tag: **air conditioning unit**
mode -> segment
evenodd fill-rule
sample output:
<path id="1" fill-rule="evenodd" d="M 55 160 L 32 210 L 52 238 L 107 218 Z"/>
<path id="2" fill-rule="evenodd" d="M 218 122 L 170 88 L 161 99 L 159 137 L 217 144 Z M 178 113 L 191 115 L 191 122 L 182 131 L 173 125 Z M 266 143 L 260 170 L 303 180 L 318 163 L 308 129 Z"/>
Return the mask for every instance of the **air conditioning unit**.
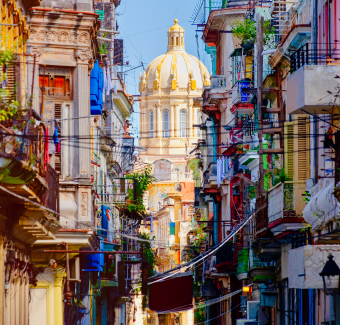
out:
<path id="1" fill-rule="evenodd" d="M 69 260 L 70 278 L 69 280 L 71 281 L 75 281 L 80 282 L 80 257 L 74 257 L 73 259 Z"/>
<path id="2" fill-rule="evenodd" d="M 250 322 L 250 320 L 254 320 L 258 319 L 258 308 L 260 304 L 260 301 L 247 301 L 247 318 Z"/>

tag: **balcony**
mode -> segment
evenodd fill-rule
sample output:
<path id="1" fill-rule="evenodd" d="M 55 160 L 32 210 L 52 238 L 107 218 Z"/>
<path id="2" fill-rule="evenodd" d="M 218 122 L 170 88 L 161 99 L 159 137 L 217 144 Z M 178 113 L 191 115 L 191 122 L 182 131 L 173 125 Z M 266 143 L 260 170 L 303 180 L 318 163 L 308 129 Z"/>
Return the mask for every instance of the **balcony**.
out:
<path id="1" fill-rule="evenodd" d="M 241 280 L 248 278 L 249 275 L 254 282 L 260 283 L 262 282 L 266 282 L 273 277 L 273 268 L 275 265 L 275 261 L 258 257 L 254 252 L 250 256 L 249 252 L 249 248 L 245 248 L 238 252 L 237 278 Z"/>
<path id="2" fill-rule="evenodd" d="M 301 216 L 305 205 L 302 195 L 305 189 L 305 183 L 300 183 L 287 182 L 285 183 L 280 183 L 269 190 L 268 195 L 268 228 L 277 236 L 282 232 L 296 230 L 304 228 L 304 220 Z"/>
<path id="3" fill-rule="evenodd" d="M 340 213 L 340 204 L 333 194 L 334 190 L 334 179 L 329 178 L 325 178 L 320 180 L 316 185 L 309 190 L 309 194 L 311 195 L 310 199 L 303 211 L 304 219 L 311 225 L 313 230 L 321 229 L 326 227 L 326 233 L 329 232 L 326 226 L 334 220 L 338 220 Z M 331 240 L 335 240 L 339 235 L 338 231 L 334 232 L 334 234 L 327 237 L 317 238 L 318 242 L 323 241 Z M 335 239 L 331 237 L 336 236 Z M 336 231 L 338 228 L 336 225 Z M 338 240 L 336 243 L 340 242 Z"/>
<path id="4" fill-rule="evenodd" d="M 213 92 L 222 92 L 226 91 L 227 87 L 227 80 L 225 76 L 221 75 L 212 75 L 211 78 L 211 84 L 209 87 L 212 93 Z"/>
<path id="5" fill-rule="evenodd" d="M 290 55 L 291 67 L 291 74 L 287 79 L 287 92 L 290 96 L 287 96 L 287 114 L 303 114 L 307 113 L 318 114 L 326 114 L 331 112 L 332 106 L 330 103 L 335 101 L 337 92 L 338 83 L 335 78 L 340 74 L 340 49 L 337 50 L 338 44 L 331 44 L 331 50 L 323 49 L 318 43 L 318 51 L 314 50 L 313 44 L 306 44 Z"/>
<path id="6" fill-rule="evenodd" d="M 8 218 L 13 218 L 14 214 L 17 219 L 12 231 L 13 235 L 20 240 L 26 243 L 32 244 L 38 240 L 54 239 L 57 232 L 60 228 L 59 221 L 59 216 L 53 214 L 44 208 L 48 208 L 59 213 L 59 177 L 56 171 L 48 164 L 45 153 L 48 148 L 46 141 L 46 130 L 38 115 L 33 110 L 33 114 L 28 125 L 24 128 L 21 123 L 25 120 L 25 116 L 20 116 L 19 118 L 6 120 L 0 124 L 0 135 L 1 139 L 0 150 L 0 175 L 2 186 L 0 193 L 4 215 Z M 28 139 L 19 135 L 29 134 Z"/>
<path id="7" fill-rule="evenodd" d="M 251 99 L 253 95 L 244 93 L 244 89 L 250 88 L 251 85 L 251 81 L 246 79 L 247 80 L 241 80 L 236 82 L 232 90 L 232 101 L 233 105 L 231 109 L 230 110 L 232 114 L 243 115 L 247 115 L 252 113 L 254 109 L 254 104 L 251 103 Z"/>

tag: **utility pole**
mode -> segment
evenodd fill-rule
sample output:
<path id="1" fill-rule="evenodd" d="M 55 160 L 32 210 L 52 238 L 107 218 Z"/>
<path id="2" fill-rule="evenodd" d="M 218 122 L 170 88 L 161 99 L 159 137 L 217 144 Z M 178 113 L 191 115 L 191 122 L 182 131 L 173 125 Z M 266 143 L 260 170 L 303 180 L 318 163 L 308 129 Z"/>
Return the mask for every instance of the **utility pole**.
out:
<path id="1" fill-rule="evenodd" d="M 262 90 L 263 82 L 262 84 L 263 72 L 263 59 L 262 55 L 263 49 L 263 42 L 264 22 L 264 18 L 257 13 L 256 16 L 256 39 L 257 61 L 257 104 L 258 126 L 259 150 L 259 193 L 261 198 L 264 194 L 264 179 L 263 156 L 263 130 L 262 109 Z"/>

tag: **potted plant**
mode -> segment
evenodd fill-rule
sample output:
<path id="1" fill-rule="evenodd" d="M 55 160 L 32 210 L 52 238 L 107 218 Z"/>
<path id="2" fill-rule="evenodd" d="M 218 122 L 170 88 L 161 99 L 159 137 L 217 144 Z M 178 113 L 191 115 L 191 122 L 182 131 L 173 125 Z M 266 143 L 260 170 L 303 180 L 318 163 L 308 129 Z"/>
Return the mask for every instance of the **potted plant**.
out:
<path id="1" fill-rule="evenodd" d="M 243 145 L 242 144 L 238 144 L 236 147 L 236 153 L 243 153 Z"/>

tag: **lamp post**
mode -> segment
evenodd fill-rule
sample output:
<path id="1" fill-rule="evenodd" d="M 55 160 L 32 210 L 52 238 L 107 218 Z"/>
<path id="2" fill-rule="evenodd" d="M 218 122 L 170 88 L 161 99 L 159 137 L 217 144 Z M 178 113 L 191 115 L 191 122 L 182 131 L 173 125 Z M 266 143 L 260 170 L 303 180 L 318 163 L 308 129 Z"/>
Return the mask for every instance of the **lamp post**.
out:
<path id="1" fill-rule="evenodd" d="M 340 269 L 339 267 L 333 259 L 333 255 L 330 253 L 328 256 L 328 260 L 325 265 L 320 275 L 323 278 L 324 292 L 328 295 L 340 292 Z M 335 283 L 337 287 L 335 289 L 334 287 Z"/>

